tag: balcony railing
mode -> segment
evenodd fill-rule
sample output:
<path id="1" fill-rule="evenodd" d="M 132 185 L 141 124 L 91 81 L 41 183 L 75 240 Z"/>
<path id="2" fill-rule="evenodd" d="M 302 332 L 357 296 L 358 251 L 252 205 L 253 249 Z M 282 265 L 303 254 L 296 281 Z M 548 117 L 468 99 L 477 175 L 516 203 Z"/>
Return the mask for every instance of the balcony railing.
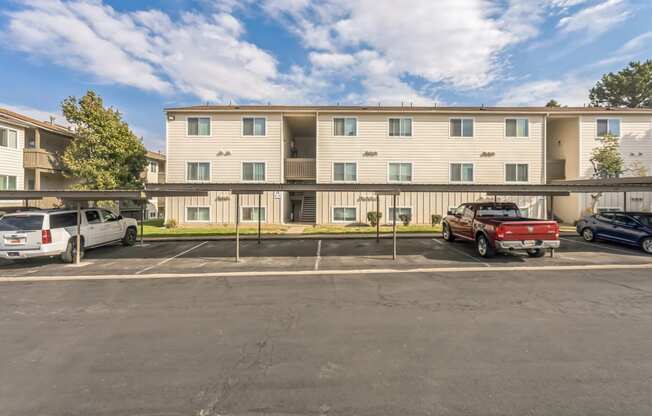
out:
<path id="1" fill-rule="evenodd" d="M 315 159 L 301 158 L 291 158 L 285 160 L 285 178 L 288 180 L 316 180 L 316 163 Z"/>
<path id="2" fill-rule="evenodd" d="M 53 171 L 62 171 L 61 162 L 58 157 L 54 154 L 45 150 L 36 148 L 25 148 L 23 152 L 23 160 L 24 168 L 31 169 L 41 169 Z"/>
<path id="3" fill-rule="evenodd" d="M 565 159 L 560 159 L 556 160 L 547 160 L 547 180 L 561 180 L 565 179 Z"/>

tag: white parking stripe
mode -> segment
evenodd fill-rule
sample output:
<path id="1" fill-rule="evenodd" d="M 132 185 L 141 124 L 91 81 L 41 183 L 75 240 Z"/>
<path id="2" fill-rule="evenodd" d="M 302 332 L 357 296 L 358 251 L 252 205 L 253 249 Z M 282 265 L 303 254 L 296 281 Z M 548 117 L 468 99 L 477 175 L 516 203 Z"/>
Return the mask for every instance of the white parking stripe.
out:
<path id="1" fill-rule="evenodd" d="M 85 275 L 73 276 L 69 275 L 57 276 L 30 276 L 0 277 L 0 283 L 19 282 L 95 280 L 128 280 L 151 279 L 198 278 L 249 277 L 284 276 L 339 275 L 355 275 L 386 274 L 391 275 L 411 273 L 478 273 L 513 272 L 560 271 L 614 270 L 641 269 L 652 269 L 652 262 L 643 264 L 620 264 L 561 266 L 519 266 L 515 267 L 503 266 L 481 267 L 453 267 L 431 268 L 397 269 L 383 269 L 379 268 L 358 270 L 354 269 L 324 270 L 316 271 L 312 270 L 294 271 L 259 271 L 191 273 L 165 273 L 113 275 Z"/>
<path id="2" fill-rule="evenodd" d="M 319 265 L 321 258 L 321 248 L 322 240 L 318 240 L 317 250 L 316 257 L 315 261 L 314 268 L 315 271 L 319 269 Z"/>
<path id="3" fill-rule="evenodd" d="M 136 273 L 138 275 L 157 267 L 162 265 L 168 262 L 189 252 L 207 243 L 208 243 L 208 241 L 204 241 L 172 257 L 166 259 L 152 266 L 150 266 L 141 270 Z"/>
<path id="4" fill-rule="evenodd" d="M 596 247 L 603 248 L 607 250 L 611 250 L 616 252 L 623 253 L 631 255 L 639 254 L 632 250 L 620 249 L 608 246 L 607 245 L 593 242 L 588 242 L 581 240 L 577 240 L 561 237 L 560 236 L 560 240 L 562 240 L 582 244 L 596 248 Z"/>
<path id="5" fill-rule="evenodd" d="M 490 264 L 483 262 L 475 257 L 464 252 L 458 249 L 457 249 L 450 244 L 446 244 L 439 240 L 435 238 L 431 239 L 441 245 L 445 245 L 447 248 L 465 256 L 487 267 L 490 267 Z"/>

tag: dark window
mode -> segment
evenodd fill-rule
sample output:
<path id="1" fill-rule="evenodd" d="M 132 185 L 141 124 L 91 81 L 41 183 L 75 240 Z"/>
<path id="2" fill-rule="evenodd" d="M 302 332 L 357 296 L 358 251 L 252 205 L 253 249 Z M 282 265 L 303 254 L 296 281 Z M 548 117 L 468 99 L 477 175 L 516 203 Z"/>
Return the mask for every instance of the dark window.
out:
<path id="1" fill-rule="evenodd" d="M 468 205 L 467 207 L 466 205 L 463 215 L 463 217 L 467 219 L 472 219 L 474 216 L 474 207 L 470 205 Z"/>
<path id="2" fill-rule="evenodd" d="M 614 223 L 615 223 L 628 226 L 633 226 L 637 225 L 637 222 L 632 218 L 628 216 L 620 214 L 616 214 L 614 219 Z"/>
<path id="3" fill-rule="evenodd" d="M 86 211 L 85 213 L 87 221 L 90 224 L 100 223 L 101 221 L 100 216 L 98 212 L 94 210 L 90 211 Z"/>
<path id="4" fill-rule="evenodd" d="M 614 215 L 615 214 L 606 212 L 604 213 L 603 213 L 596 215 L 596 218 L 602 221 L 610 222 L 614 219 Z"/>
<path id="5" fill-rule="evenodd" d="M 43 221 L 43 215 L 19 215 L 17 216 L 6 216 L 0 219 L 0 230 L 8 231 L 9 230 L 31 231 L 38 230 L 42 229 Z"/>
<path id="6" fill-rule="evenodd" d="M 652 226 L 652 215 L 634 215 L 634 218 L 644 225 L 648 226 L 648 227 Z"/>
<path id="7" fill-rule="evenodd" d="M 101 210 L 101 216 L 104 222 L 112 222 L 117 220 L 117 216 L 111 212 L 107 210 Z"/>
<path id="8" fill-rule="evenodd" d="M 77 225 L 77 214 L 73 212 L 71 213 L 67 213 L 52 215 L 50 217 L 50 228 L 53 229 L 69 227 L 73 227 Z"/>

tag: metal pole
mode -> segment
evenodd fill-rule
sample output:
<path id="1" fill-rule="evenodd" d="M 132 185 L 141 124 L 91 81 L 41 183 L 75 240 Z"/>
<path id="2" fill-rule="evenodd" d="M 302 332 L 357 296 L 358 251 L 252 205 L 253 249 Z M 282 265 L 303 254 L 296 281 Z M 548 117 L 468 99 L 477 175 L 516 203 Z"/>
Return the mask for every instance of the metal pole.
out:
<path id="1" fill-rule="evenodd" d="M 259 192 L 258 197 L 258 244 L 261 244 L 261 195 Z"/>
<path id="2" fill-rule="evenodd" d="M 236 194 L 236 262 L 239 262 L 240 258 L 240 246 L 239 225 L 240 203 L 240 194 Z"/>
<path id="3" fill-rule="evenodd" d="M 75 262 L 76 264 L 80 264 L 81 241 L 81 204 L 78 200 L 77 205 L 77 217 L 76 240 L 76 253 Z"/>
<path id="4" fill-rule="evenodd" d="M 376 201 L 376 223 L 377 221 L 376 228 L 376 238 L 378 244 L 380 241 L 380 211 L 379 194 L 377 194 Z"/>
<path id="5" fill-rule="evenodd" d="M 627 192 L 623 192 L 624 203 L 624 207 L 623 211 L 626 212 L 627 210 Z"/>
<path id="6" fill-rule="evenodd" d="M 393 196 L 393 259 L 395 260 L 397 256 L 397 249 L 396 251 L 397 241 L 396 220 L 396 199 L 397 197 L 395 193 Z"/>
<path id="7" fill-rule="evenodd" d="M 550 197 L 550 208 L 549 206 L 550 212 L 550 216 L 549 218 L 550 220 L 554 220 L 554 197 L 552 194 Z"/>
<path id="8" fill-rule="evenodd" d="M 141 201 L 141 214 L 140 233 L 140 243 L 141 247 L 144 246 L 144 229 L 145 209 L 145 201 Z"/>

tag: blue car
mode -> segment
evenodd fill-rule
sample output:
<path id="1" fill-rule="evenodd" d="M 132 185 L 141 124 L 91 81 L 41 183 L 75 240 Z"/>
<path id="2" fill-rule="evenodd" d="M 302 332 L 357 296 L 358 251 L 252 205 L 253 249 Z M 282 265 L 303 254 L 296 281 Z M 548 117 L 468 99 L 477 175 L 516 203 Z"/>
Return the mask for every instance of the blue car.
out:
<path id="1" fill-rule="evenodd" d="M 576 228 L 578 233 L 588 242 L 598 239 L 605 240 L 640 247 L 647 253 L 652 254 L 652 213 L 646 212 L 607 212 L 585 217 L 579 221 Z"/>

